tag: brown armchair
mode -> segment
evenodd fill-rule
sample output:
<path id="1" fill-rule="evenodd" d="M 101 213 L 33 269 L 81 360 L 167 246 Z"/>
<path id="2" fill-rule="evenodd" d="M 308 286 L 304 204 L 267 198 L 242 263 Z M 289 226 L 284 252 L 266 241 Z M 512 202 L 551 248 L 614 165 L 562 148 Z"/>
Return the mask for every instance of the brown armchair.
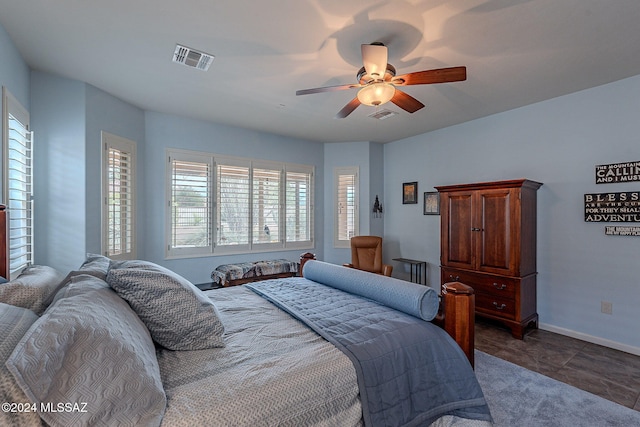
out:
<path id="1" fill-rule="evenodd" d="M 393 267 L 382 263 L 382 238 L 377 236 L 357 236 L 350 239 L 351 247 L 352 261 L 348 264 L 344 264 L 344 266 L 350 267 L 387 276 L 391 276 Z"/>

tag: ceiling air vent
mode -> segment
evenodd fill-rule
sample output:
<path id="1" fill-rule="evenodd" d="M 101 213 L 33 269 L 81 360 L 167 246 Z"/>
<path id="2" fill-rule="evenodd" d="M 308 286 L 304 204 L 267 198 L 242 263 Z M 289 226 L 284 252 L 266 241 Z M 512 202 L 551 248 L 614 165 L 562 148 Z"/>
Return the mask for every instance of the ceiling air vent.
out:
<path id="1" fill-rule="evenodd" d="M 373 113 L 368 115 L 368 117 L 375 118 L 373 119 L 383 120 L 398 114 L 399 113 L 395 112 L 385 109 L 381 109 L 383 110 L 378 110 Z"/>
<path id="2" fill-rule="evenodd" d="M 214 56 L 206 53 L 197 51 L 193 49 L 180 45 L 176 45 L 173 57 L 173 62 L 180 63 L 190 67 L 199 69 L 205 71 L 207 71 L 213 60 Z"/>

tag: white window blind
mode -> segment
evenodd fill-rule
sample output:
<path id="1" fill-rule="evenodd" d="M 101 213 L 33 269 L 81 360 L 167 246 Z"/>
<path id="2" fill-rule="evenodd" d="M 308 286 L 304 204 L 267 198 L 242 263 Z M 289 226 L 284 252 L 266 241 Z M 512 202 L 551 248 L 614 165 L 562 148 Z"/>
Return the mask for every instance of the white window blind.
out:
<path id="1" fill-rule="evenodd" d="M 189 252 L 198 253 L 198 249 L 205 249 L 209 251 L 212 243 L 213 235 L 211 224 L 212 211 L 211 192 L 212 164 L 195 160 L 170 158 L 170 174 L 171 240 L 169 250 L 185 249 Z"/>
<path id="2" fill-rule="evenodd" d="M 117 259 L 134 259 L 136 255 L 135 234 L 135 177 L 136 147 L 133 141 L 103 132 L 102 134 L 105 152 L 104 176 L 105 212 L 103 216 L 103 250 L 107 256 Z"/>
<path id="3" fill-rule="evenodd" d="M 335 216 L 334 246 L 339 247 L 349 247 L 351 238 L 357 235 L 359 231 L 358 214 L 358 168 L 355 167 L 351 168 L 337 168 L 335 171 Z"/>
<path id="4" fill-rule="evenodd" d="M 32 164 L 32 134 L 28 129 L 28 124 L 21 123 L 9 112 L 8 123 L 8 154 L 7 158 L 8 186 L 8 206 L 10 214 L 10 241 L 9 245 L 10 251 L 10 272 L 16 272 L 31 264 L 33 259 L 33 206 L 32 189 L 33 185 Z"/>
<path id="5" fill-rule="evenodd" d="M 217 236 L 216 246 L 228 246 L 249 245 L 250 220 L 250 185 L 249 166 L 239 166 L 228 164 L 217 164 Z"/>
<path id="6" fill-rule="evenodd" d="M 280 229 L 280 196 L 281 192 L 280 179 L 282 172 L 279 170 L 274 170 L 253 168 L 252 190 L 253 196 L 252 207 L 253 205 L 252 240 L 253 244 L 259 244 L 276 242 L 279 243 Z"/>
<path id="7" fill-rule="evenodd" d="M 311 242 L 313 237 L 313 231 L 312 212 L 313 208 L 312 201 L 313 200 L 311 183 L 312 175 L 309 171 L 305 172 L 293 172 L 287 171 L 286 176 L 286 199 L 285 203 L 286 209 L 285 213 L 286 219 L 286 242 Z"/>
<path id="8" fill-rule="evenodd" d="M 313 166 L 191 152 L 186 150 L 168 150 L 172 181 L 168 184 L 171 212 L 167 219 L 168 245 L 167 257 L 184 257 L 208 254 L 232 254 L 306 248 L 313 248 Z M 202 206 L 201 220 L 197 220 L 201 230 L 197 233 L 185 225 L 185 215 L 178 215 L 178 210 L 184 212 L 184 208 L 177 209 L 176 202 L 181 206 L 188 204 Z M 197 236 L 209 236 L 208 240 L 193 240 Z M 176 170 L 180 170 L 181 180 L 176 179 Z M 178 188 L 185 197 L 177 198 Z M 195 223 L 187 226 L 195 228 Z"/>

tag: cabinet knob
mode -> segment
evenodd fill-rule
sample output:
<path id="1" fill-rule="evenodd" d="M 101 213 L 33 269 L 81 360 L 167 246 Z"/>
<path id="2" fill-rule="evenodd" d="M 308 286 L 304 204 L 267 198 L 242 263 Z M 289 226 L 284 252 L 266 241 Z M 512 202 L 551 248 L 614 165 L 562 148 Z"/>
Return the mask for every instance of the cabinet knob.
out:
<path id="1" fill-rule="evenodd" d="M 507 286 L 504 284 L 502 284 L 498 285 L 498 284 L 494 282 L 493 285 L 497 290 L 502 290 L 506 289 Z"/>
<path id="2" fill-rule="evenodd" d="M 498 304 L 497 302 L 493 302 L 494 307 L 498 310 L 504 310 L 502 309 L 506 308 L 506 304 L 503 303 L 499 305 Z"/>

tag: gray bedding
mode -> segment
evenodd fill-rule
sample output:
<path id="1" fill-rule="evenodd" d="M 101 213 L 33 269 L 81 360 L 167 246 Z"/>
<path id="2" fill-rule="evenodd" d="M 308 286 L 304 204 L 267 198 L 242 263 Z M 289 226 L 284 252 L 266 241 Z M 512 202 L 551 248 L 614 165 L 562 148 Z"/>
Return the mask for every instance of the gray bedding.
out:
<path id="1" fill-rule="evenodd" d="M 491 417 L 483 395 L 472 369 L 462 351 L 444 331 L 432 324 L 385 306 L 303 278 L 285 280 L 272 280 L 249 285 L 250 288 L 301 320 L 348 355 L 354 364 L 358 376 L 365 426 L 412 426 L 427 425 L 444 415 L 454 415 L 470 419 L 490 421 Z"/>
<path id="2" fill-rule="evenodd" d="M 339 350 L 298 321 L 244 287 L 244 286 L 210 291 L 206 293 L 215 303 L 225 327 L 225 348 L 190 351 L 159 350 L 157 354 L 163 383 L 168 401 L 162 425 L 167 426 L 301 426 L 361 426 L 361 411 L 355 370 L 349 359 Z"/>

